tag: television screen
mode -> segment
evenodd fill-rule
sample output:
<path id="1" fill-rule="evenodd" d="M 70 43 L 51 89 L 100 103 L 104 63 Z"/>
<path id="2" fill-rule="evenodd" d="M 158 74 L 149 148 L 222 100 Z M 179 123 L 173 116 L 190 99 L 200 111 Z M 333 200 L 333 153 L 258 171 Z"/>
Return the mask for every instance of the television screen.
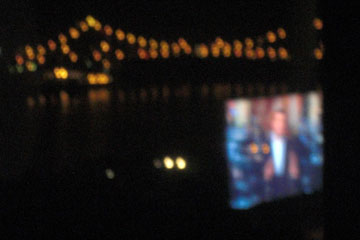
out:
<path id="1" fill-rule="evenodd" d="M 299 194 L 310 194 L 321 189 L 322 183 L 323 149 L 322 120 L 322 93 L 313 91 L 303 94 L 291 94 L 268 97 L 231 99 L 226 101 L 226 149 L 230 183 L 230 206 L 234 209 L 247 209 L 261 203 L 275 200 Z"/>

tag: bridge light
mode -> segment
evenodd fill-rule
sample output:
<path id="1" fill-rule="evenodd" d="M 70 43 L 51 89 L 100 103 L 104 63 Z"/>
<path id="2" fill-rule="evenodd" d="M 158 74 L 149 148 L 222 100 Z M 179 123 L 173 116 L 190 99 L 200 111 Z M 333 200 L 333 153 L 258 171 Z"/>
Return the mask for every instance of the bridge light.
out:
<path id="1" fill-rule="evenodd" d="M 256 59 L 255 51 L 252 49 L 250 48 L 245 50 L 245 54 L 247 58 L 252 60 Z"/>
<path id="2" fill-rule="evenodd" d="M 225 42 L 224 45 L 223 49 L 223 53 L 224 57 L 230 57 L 231 55 L 231 45 L 229 43 Z"/>
<path id="3" fill-rule="evenodd" d="M 215 40 L 215 42 L 218 48 L 223 48 L 224 46 L 224 41 L 221 37 L 217 37 Z"/>
<path id="4" fill-rule="evenodd" d="M 255 51 L 256 51 L 256 56 L 259 60 L 260 59 L 264 58 L 265 54 L 265 52 L 263 48 L 259 47 L 257 47 Z"/>
<path id="5" fill-rule="evenodd" d="M 103 41 L 100 42 L 100 46 L 102 50 L 102 51 L 106 53 L 109 52 L 110 48 L 110 45 L 107 43 L 109 42 L 107 42 L 103 40 Z"/>
<path id="6" fill-rule="evenodd" d="M 100 31 L 102 27 L 101 23 L 97 20 L 95 20 L 95 23 L 94 28 L 96 31 Z"/>
<path id="7" fill-rule="evenodd" d="M 211 47 L 211 53 L 213 57 L 218 58 L 220 54 L 220 49 L 216 44 L 212 44 Z"/>
<path id="8" fill-rule="evenodd" d="M 69 30 L 70 37 L 73 39 L 78 39 L 80 35 L 79 31 L 75 28 L 73 27 L 72 26 Z"/>
<path id="9" fill-rule="evenodd" d="M 149 41 L 150 48 L 154 49 L 155 51 L 158 47 L 158 45 L 157 41 L 151 38 Z"/>
<path id="10" fill-rule="evenodd" d="M 246 48 L 250 49 L 254 47 L 254 42 L 251 38 L 247 37 L 249 38 L 245 38 L 245 40 L 244 40 Z"/>
<path id="11" fill-rule="evenodd" d="M 272 60 L 275 60 L 276 56 L 276 52 L 274 48 L 270 47 L 267 48 L 267 53 L 268 57 Z"/>
<path id="12" fill-rule="evenodd" d="M 39 44 L 37 47 L 37 50 L 40 55 L 42 55 L 46 54 L 46 50 L 43 45 Z"/>
<path id="13" fill-rule="evenodd" d="M 86 18 L 86 20 L 87 24 L 91 27 L 94 27 L 96 22 L 95 18 L 94 18 L 90 15 L 89 14 Z"/>
<path id="14" fill-rule="evenodd" d="M 178 168 L 178 169 L 182 170 L 186 168 L 186 160 L 185 162 L 184 158 L 180 157 L 177 157 L 176 160 L 176 164 Z"/>
<path id="15" fill-rule="evenodd" d="M 318 18 L 314 18 L 313 22 L 313 26 L 314 26 L 316 30 L 321 30 L 323 28 L 323 24 L 322 20 Z"/>
<path id="16" fill-rule="evenodd" d="M 314 51 L 314 55 L 317 60 L 321 60 L 323 57 L 323 53 L 319 48 L 315 48 Z"/>
<path id="17" fill-rule="evenodd" d="M 65 53 L 65 55 L 68 54 L 70 51 L 70 49 L 68 45 L 65 44 L 61 46 L 61 49 L 64 55 Z"/>
<path id="18" fill-rule="evenodd" d="M 152 59 L 156 59 L 158 56 L 158 52 L 154 49 L 150 49 L 149 52 L 150 56 Z"/>
<path id="19" fill-rule="evenodd" d="M 128 43 L 132 45 L 133 44 L 136 42 L 136 38 L 134 34 L 130 33 L 129 33 L 126 35 Z"/>
<path id="20" fill-rule="evenodd" d="M 288 59 L 288 53 L 286 49 L 282 47 L 279 47 L 278 52 L 279 57 L 282 59 Z"/>
<path id="21" fill-rule="evenodd" d="M 67 38 L 64 34 L 60 33 L 58 37 L 58 41 L 59 40 L 61 44 L 66 44 L 67 42 Z"/>
<path id="22" fill-rule="evenodd" d="M 70 61 L 74 63 L 76 63 L 78 61 L 78 57 L 76 53 L 71 51 L 69 54 Z"/>
<path id="23" fill-rule="evenodd" d="M 168 169 L 172 169 L 174 166 L 174 162 L 171 158 L 167 156 L 167 157 L 164 158 L 163 163 L 164 161 L 164 166 Z"/>
<path id="24" fill-rule="evenodd" d="M 173 42 L 171 45 L 172 51 L 174 55 L 174 56 L 178 56 L 180 53 L 181 49 L 179 45 L 177 43 Z"/>
<path id="25" fill-rule="evenodd" d="M 146 39 L 142 36 L 139 36 L 137 40 L 140 47 L 144 48 L 145 46 L 146 48 L 147 43 Z"/>

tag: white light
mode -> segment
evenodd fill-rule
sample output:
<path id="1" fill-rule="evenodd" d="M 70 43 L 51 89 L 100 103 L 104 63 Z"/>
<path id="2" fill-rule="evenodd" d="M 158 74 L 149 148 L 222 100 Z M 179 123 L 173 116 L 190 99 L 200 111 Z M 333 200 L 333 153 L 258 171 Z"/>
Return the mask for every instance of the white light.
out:
<path id="1" fill-rule="evenodd" d="M 179 170 L 180 168 L 181 170 L 186 168 L 186 161 L 181 157 L 177 157 L 176 162 L 176 164 Z"/>
<path id="2" fill-rule="evenodd" d="M 159 169 L 160 168 L 162 167 L 162 163 L 159 159 L 155 159 L 153 163 L 155 168 Z"/>
<path id="3" fill-rule="evenodd" d="M 106 169 L 105 172 L 107 178 L 110 179 L 114 179 L 115 175 L 114 171 L 111 169 Z"/>
<path id="4" fill-rule="evenodd" d="M 174 161 L 169 157 L 165 157 L 164 160 L 164 164 L 167 169 L 172 169 L 174 166 Z"/>

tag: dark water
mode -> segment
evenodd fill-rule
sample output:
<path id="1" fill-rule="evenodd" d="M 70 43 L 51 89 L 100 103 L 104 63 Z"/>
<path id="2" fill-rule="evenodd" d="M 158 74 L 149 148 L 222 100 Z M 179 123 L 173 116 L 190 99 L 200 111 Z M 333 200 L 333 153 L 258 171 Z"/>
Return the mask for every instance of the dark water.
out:
<path id="1" fill-rule="evenodd" d="M 35 94 L 23 97 L 16 112 L 11 115 L 8 144 L 0 168 L 2 189 L 1 206 L 1 219 L 6 237 L 22 239 L 47 237 L 62 239 L 72 236 L 88 239 L 112 239 L 116 238 L 145 239 L 152 237 L 160 239 L 179 238 L 230 238 L 239 237 L 247 239 L 269 237 L 303 236 L 304 226 L 316 226 L 317 219 L 303 218 L 316 208 L 316 204 L 304 206 L 304 202 L 312 202 L 314 199 L 304 199 L 300 202 L 295 202 L 293 216 L 288 217 L 281 205 L 272 208 L 279 221 L 291 221 L 282 226 L 272 223 L 272 217 L 266 220 L 257 217 L 258 212 L 246 212 L 232 211 L 228 206 L 227 171 L 224 150 L 224 98 L 207 95 L 207 89 L 198 89 L 200 94 L 189 94 L 189 89 L 179 93 L 173 92 L 167 97 L 167 92 L 124 92 L 118 89 L 98 88 L 85 90 L 74 95 L 64 91 L 47 95 Z M 167 155 L 173 157 L 181 156 L 188 162 L 185 170 L 155 168 L 154 161 Z"/>

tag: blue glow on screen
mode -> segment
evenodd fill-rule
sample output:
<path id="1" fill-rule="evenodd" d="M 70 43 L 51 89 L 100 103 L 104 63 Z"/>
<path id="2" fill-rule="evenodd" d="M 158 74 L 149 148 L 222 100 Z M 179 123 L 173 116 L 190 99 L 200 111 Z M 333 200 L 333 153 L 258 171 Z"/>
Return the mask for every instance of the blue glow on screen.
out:
<path id="1" fill-rule="evenodd" d="M 270 97 L 270 98 L 235 99 L 226 101 L 226 147 L 230 184 L 230 206 L 235 209 L 248 209 L 263 202 L 267 202 L 299 194 L 310 194 L 322 188 L 323 147 L 322 124 L 322 92 L 310 92 L 306 94 L 293 94 Z M 272 151 L 272 147 L 276 141 L 280 143 L 285 152 L 279 155 Z M 274 170 L 279 161 L 285 168 L 281 175 L 276 175 Z"/>

